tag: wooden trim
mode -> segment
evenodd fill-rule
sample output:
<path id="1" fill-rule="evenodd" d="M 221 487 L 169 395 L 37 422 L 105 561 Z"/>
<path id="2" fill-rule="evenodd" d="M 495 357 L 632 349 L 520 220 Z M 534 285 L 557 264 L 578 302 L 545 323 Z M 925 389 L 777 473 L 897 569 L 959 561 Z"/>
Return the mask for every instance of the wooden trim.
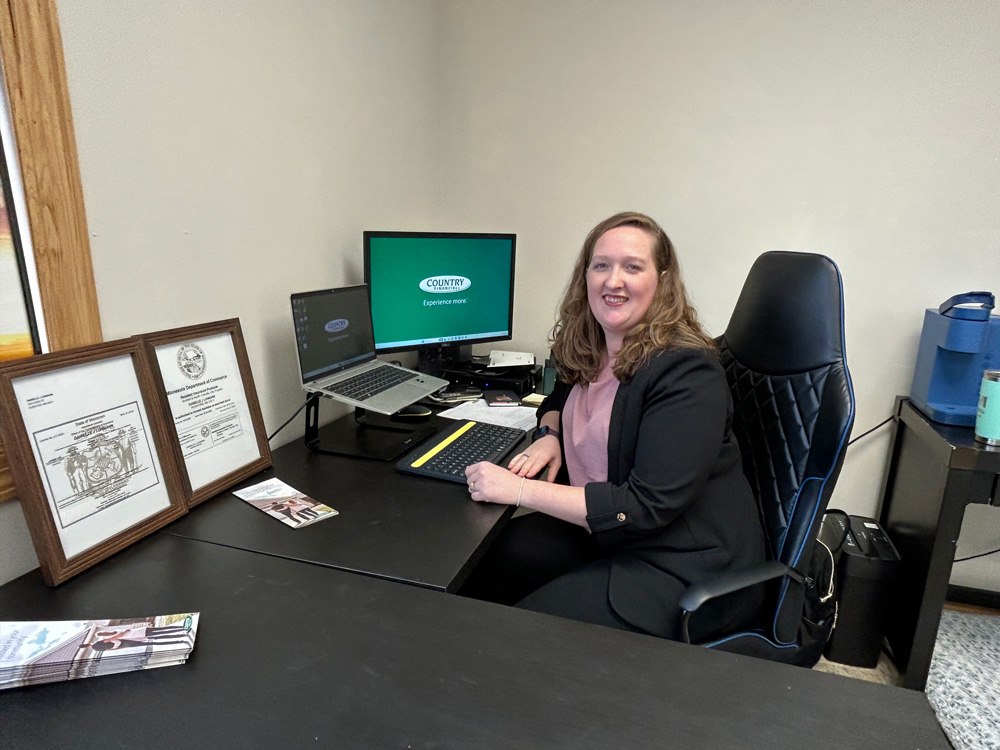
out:
<path id="1" fill-rule="evenodd" d="M 75 138 L 55 0 L 0 0 L 0 49 L 27 208 L 27 216 L 36 266 L 49 349 L 53 352 L 102 341 L 102 337 Z M 15 494 L 3 453 L 0 447 L 0 502 Z"/>
<path id="2" fill-rule="evenodd" d="M 16 491 L 14 487 L 12 475 L 2 443 L 0 443 L 0 502 L 10 499 L 16 496 Z"/>

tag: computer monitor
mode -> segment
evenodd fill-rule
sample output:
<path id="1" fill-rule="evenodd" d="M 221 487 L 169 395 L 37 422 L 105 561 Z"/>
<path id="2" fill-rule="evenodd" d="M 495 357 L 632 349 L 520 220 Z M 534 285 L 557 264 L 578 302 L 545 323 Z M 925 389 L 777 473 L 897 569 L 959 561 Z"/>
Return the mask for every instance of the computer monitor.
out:
<path id="1" fill-rule="evenodd" d="M 365 282 L 369 285 L 376 352 L 383 353 L 416 350 L 420 352 L 420 369 L 436 375 L 454 363 L 460 346 L 511 339 L 512 331 L 516 234 L 400 232 L 366 231 L 364 235 Z"/>

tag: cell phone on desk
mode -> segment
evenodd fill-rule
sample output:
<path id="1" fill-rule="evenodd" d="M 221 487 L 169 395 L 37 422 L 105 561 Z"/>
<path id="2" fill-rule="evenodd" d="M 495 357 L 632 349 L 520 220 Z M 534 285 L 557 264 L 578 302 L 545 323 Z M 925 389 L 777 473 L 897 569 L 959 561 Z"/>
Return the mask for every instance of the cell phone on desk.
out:
<path id="1" fill-rule="evenodd" d="M 494 407 L 517 406 L 521 406 L 521 399 L 513 391 L 507 390 L 485 390 L 482 395 L 488 406 Z"/>
<path id="2" fill-rule="evenodd" d="M 482 397 L 482 391 L 474 386 L 453 385 L 445 389 L 429 395 L 429 399 L 438 403 L 455 403 L 476 400 Z"/>

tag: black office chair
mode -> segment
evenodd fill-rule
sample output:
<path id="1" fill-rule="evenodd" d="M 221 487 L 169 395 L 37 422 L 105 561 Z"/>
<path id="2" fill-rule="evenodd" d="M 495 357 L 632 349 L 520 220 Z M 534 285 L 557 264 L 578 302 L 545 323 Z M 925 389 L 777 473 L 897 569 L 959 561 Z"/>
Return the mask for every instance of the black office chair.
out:
<path id="1" fill-rule="evenodd" d="M 768 544 L 769 560 L 761 565 L 690 586 L 681 598 L 684 640 L 688 641 L 688 621 L 707 600 L 766 581 L 767 594 L 764 612 L 756 626 L 700 645 L 810 667 L 818 661 L 824 644 L 814 642 L 808 627 L 802 628 L 805 589 L 816 584 L 807 574 L 822 520 L 841 468 L 854 418 L 854 397 L 844 352 L 842 279 L 835 263 L 824 255 L 770 251 L 754 262 L 725 333 L 717 341 L 734 402 L 733 430 L 741 449 L 744 472 L 754 493 Z"/>

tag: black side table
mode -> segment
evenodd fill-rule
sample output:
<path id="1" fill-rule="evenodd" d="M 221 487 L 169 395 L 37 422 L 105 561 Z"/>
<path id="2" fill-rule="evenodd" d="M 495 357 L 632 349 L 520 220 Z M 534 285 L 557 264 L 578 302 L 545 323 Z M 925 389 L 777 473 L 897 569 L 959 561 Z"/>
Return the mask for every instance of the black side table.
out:
<path id="1" fill-rule="evenodd" d="M 895 405 L 895 417 L 888 460 L 884 474 L 878 517 L 901 556 L 900 573 L 886 635 L 891 654 L 902 675 L 904 687 L 923 691 L 926 682 L 966 505 L 973 503 L 1000 503 L 996 483 L 1000 474 L 1000 450 L 975 442 L 973 428 L 935 424 L 914 407 L 906 397 L 898 396 Z"/>

